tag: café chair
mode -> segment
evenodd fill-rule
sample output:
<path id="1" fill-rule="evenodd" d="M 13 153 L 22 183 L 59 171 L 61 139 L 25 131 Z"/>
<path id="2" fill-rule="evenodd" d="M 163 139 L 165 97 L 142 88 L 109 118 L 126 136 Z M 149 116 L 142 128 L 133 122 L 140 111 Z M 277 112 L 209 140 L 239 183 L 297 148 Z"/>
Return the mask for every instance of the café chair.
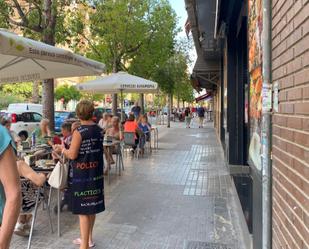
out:
<path id="1" fill-rule="evenodd" d="M 34 208 L 30 209 L 29 211 L 25 211 L 21 210 L 20 215 L 32 215 L 32 219 L 31 223 L 30 232 L 29 236 L 27 249 L 30 249 L 32 240 L 33 232 L 37 216 L 37 212 L 40 205 L 42 203 L 46 202 L 45 205 L 47 202 L 47 198 L 45 198 L 44 187 L 36 187 L 30 180 L 23 178 L 21 178 L 22 193 L 23 202 L 25 201 L 29 202 L 29 199 L 26 200 L 26 198 L 33 197 L 36 199 L 32 201 L 36 203 L 35 204 Z M 49 208 L 46 208 L 47 213 L 52 233 L 53 233 L 53 229 L 51 216 Z"/>
<path id="2" fill-rule="evenodd" d="M 136 157 L 138 160 L 140 152 L 140 147 L 139 145 L 141 141 L 140 140 L 138 145 L 136 145 L 135 139 L 136 133 L 134 132 L 124 132 L 123 135 L 124 135 L 123 146 L 124 150 L 126 150 L 130 149 L 134 146 L 136 146 L 133 156 Z"/>

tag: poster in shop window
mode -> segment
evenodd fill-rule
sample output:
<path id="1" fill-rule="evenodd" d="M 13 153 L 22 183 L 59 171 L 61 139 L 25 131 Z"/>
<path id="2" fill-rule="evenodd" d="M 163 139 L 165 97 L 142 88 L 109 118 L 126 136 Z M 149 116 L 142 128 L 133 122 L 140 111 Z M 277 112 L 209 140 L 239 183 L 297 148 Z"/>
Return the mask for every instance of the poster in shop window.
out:
<path id="1" fill-rule="evenodd" d="M 250 137 L 249 156 L 250 160 L 258 170 L 261 170 L 261 132 L 262 110 L 262 88 L 263 84 L 262 69 L 262 33 L 263 28 L 262 15 L 262 0 L 249 0 L 248 11 L 248 37 L 249 59 L 249 66 L 250 88 L 250 106 L 249 110 L 250 126 Z"/>

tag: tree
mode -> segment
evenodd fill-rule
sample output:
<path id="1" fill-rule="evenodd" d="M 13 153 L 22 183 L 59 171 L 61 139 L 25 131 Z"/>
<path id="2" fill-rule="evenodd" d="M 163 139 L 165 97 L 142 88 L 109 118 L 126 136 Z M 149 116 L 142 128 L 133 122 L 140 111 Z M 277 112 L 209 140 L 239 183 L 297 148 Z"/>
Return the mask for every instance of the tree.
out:
<path id="1" fill-rule="evenodd" d="M 179 109 L 179 101 L 191 103 L 195 100 L 194 94 L 194 90 L 191 84 L 190 83 L 189 79 L 186 80 L 182 82 L 177 86 L 175 94 L 177 97 L 178 102 L 177 106 Z"/>
<path id="2" fill-rule="evenodd" d="M 187 63 L 186 58 L 184 54 L 179 52 L 176 52 L 172 57 L 168 59 L 162 67 L 157 70 L 154 76 L 155 80 L 159 83 L 160 89 L 168 95 L 168 125 L 166 126 L 170 127 L 170 116 L 171 112 L 173 95 L 175 92 L 176 88 L 179 88 L 179 83 L 183 82 L 185 80 L 184 79 L 188 78 L 187 71 Z"/>
<path id="3" fill-rule="evenodd" d="M 179 31 L 176 26 L 177 24 L 177 18 L 175 13 L 168 2 L 164 1 L 158 2 L 160 3 L 153 4 L 152 8 L 154 11 L 150 18 L 152 30 L 158 30 L 159 32 L 154 33 L 151 41 L 142 46 L 130 63 L 129 72 L 136 75 L 149 79 L 153 78 L 155 74 L 157 69 L 163 66 L 163 65 L 174 52 L 175 40 L 176 36 Z M 143 101 L 144 95 L 140 93 L 141 106 L 144 107 Z"/>
<path id="4" fill-rule="evenodd" d="M 169 2 L 165 1 L 161 1 L 154 4 L 152 6 L 153 11 L 151 16 L 149 18 L 149 22 L 152 30 L 157 30 L 152 35 L 152 39 L 147 43 L 138 51 L 130 63 L 129 72 L 145 78 L 152 78 L 159 67 L 163 66 L 168 59 L 173 55 L 175 49 L 176 37 L 179 31 L 176 26 L 177 24 L 177 17 L 174 11 L 170 6 Z"/>
<path id="5" fill-rule="evenodd" d="M 56 0 L 0 0 L 0 25 L 7 28 L 22 30 L 25 36 L 31 37 L 53 46 L 57 43 L 62 43 L 66 41 L 67 37 L 69 37 L 69 29 L 65 25 L 66 9 L 70 7 L 73 0 L 58 1 Z M 43 82 L 42 98 L 43 110 L 43 115 L 51 121 L 52 129 L 54 125 L 54 80 L 50 79 Z"/>
<path id="6" fill-rule="evenodd" d="M 144 63 L 140 60 L 144 56 L 148 58 L 152 56 L 158 58 L 163 55 L 163 61 L 170 54 L 166 52 L 166 48 L 172 48 L 175 36 L 176 16 L 167 0 L 107 0 L 103 1 L 97 0 L 92 2 L 94 10 L 89 20 L 90 31 L 89 35 L 85 32 L 87 25 L 81 15 L 74 19 L 75 27 L 73 31 L 87 41 L 89 45 L 88 54 L 95 59 L 104 62 L 107 67 L 107 72 L 129 71 L 139 76 L 145 77 L 146 75 L 140 71 L 134 70 L 129 70 L 135 62 L 139 61 L 139 65 Z M 113 95 L 113 111 L 115 111 L 117 106 L 116 95 Z M 146 71 L 153 67 L 155 63 L 147 63 L 147 69 L 142 71 Z"/>
<path id="7" fill-rule="evenodd" d="M 25 99 L 23 97 L 9 94 L 6 94 L 1 91 L 0 94 L 0 109 L 5 109 L 7 108 L 9 104 L 14 103 L 23 102 Z"/>
<path id="8" fill-rule="evenodd" d="M 65 105 L 71 100 L 80 100 L 81 96 L 81 94 L 74 86 L 62 85 L 58 87 L 57 87 L 55 91 L 55 98 L 58 100 L 63 100 L 63 104 Z"/>

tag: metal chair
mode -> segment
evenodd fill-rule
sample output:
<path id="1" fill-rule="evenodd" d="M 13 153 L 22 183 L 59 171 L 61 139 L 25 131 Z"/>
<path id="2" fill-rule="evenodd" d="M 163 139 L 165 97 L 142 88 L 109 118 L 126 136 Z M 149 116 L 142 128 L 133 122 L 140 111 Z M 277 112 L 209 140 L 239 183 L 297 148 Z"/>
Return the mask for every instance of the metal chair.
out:
<path id="1" fill-rule="evenodd" d="M 121 174 L 121 170 L 124 171 L 123 155 L 122 150 L 123 152 L 122 145 L 120 142 L 116 147 L 114 153 L 113 151 L 113 155 L 116 155 L 116 169 L 118 169 L 118 172 L 120 176 Z"/>
<path id="2" fill-rule="evenodd" d="M 31 223 L 30 232 L 29 236 L 27 249 L 31 249 L 31 244 L 33 232 L 34 227 L 37 216 L 37 212 L 40 204 L 45 202 L 46 205 L 48 201 L 48 199 L 45 195 L 44 191 L 44 187 L 36 187 L 30 180 L 23 178 L 21 179 L 22 189 L 22 195 L 23 201 L 24 203 L 26 197 L 34 197 L 35 195 L 35 204 L 34 208 L 28 211 L 25 211 L 21 210 L 20 215 L 32 215 L 32 219 Z M 53 229 L 51 216 L 50 213 L 50 209 L 47 204 L 46 209 L 50 224 L 52 233 L 53 233 Z M 23 186 L 27 186 L 26 185 L 28 186 L 23 188 Z"/>
<path id="3" fill-rule="evenodd" d="M 145 148 L 148 150 L 149 154 L 152 153 L 152 144 L 151 129 L 149 132 L 145 133 Z"/>
<path id="4" fill-rule="evenodd" d="M 137 146 L 134 152 L 134 155 L 138 160 L 140 152 L 140 147 L 137 145 L 136 144 L 135 138 L 136 134 L 135 132 L 124 132 L 124 142 L 123 146 L 124 150 L 127 149 L 131 149 L 134 145 L 134 147 Z"/>

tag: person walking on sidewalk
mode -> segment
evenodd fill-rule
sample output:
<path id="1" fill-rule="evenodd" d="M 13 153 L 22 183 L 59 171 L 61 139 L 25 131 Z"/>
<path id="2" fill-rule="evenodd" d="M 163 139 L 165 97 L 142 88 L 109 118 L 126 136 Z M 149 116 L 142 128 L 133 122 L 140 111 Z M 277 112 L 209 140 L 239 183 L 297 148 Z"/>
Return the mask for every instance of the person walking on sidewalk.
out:
<path id="1" fill-rule="evenodd" d="M 186 128 L 190 128 L 191 120 L 191 112 L 189 107 L 188 106 L 185 110 L 185 118 Z"/>
<path id="2" fill-rule="evenodd" d="M 102 130 L 97 124 L 92 121 L 92 117 L 94 109 L 93 103 L 87 100 L 81 100 L 76 107 L 76 113 L 82 124 L 73 132 L 71 145 L 69 149 L 63 147 L 62 152 L 64 156 L 72 160 L 72 171 L 73 171 L 71 183 L 72 213 L 79 216 L 80 230 L 81 237 L 74 240 L 73 244 L 80 245 L 80 249 L 87 249 L 95 246 L 92 237 L 96 214 L 105 211 L 104 194 L 103 165 L 103 141 Z"/>
<path id="3" fill-rule="evenodd" d="M 200 106 L 197 108 L 198 119 L 199 117 L 199 128 L 203 128 L 203 126 L 205 115 L 205 111 L 204 107 Z"/>
<path id="4" fill-rule="evenodd" d="M 136 120 L 138 120 L 141 113 L 141 108 L 138 104 L 138 101 L 136 101 L 134 106 L 132 107 L 131 111 L 134 115 Z"/>

